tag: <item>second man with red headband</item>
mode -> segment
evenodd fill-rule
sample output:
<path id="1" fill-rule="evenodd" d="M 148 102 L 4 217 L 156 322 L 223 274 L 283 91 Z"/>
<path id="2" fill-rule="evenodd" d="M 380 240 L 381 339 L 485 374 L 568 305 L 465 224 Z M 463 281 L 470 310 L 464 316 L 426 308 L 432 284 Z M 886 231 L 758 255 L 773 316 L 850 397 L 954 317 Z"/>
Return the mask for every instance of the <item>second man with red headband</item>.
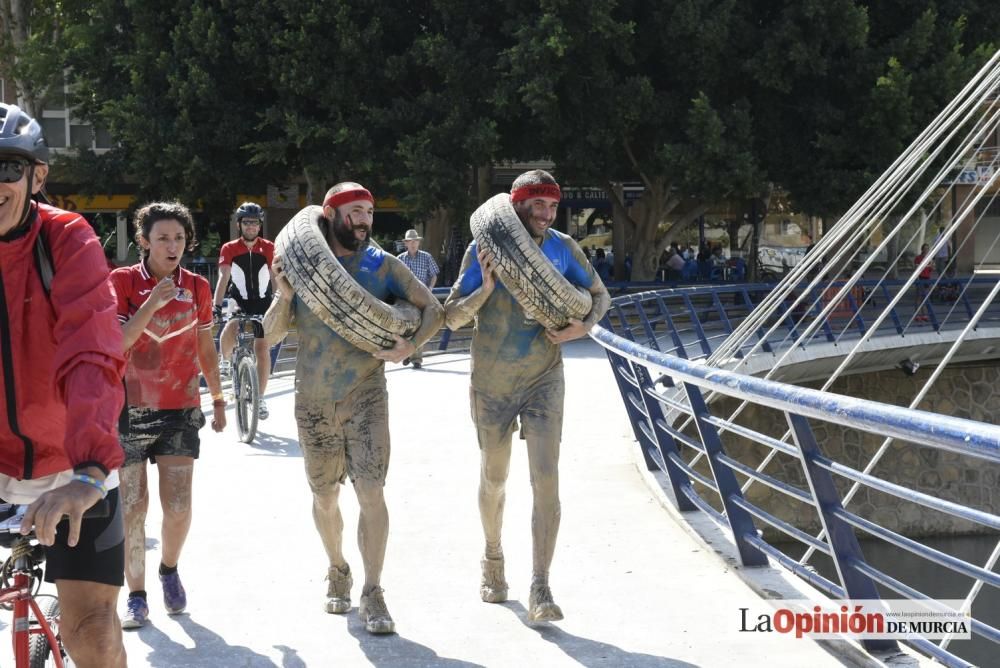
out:
<path id="1" fill-rule="evenodd" d="M 364 566 L 365 579 L 358 612 L 369 633 L 391 633 L 396 628 L 384 601 L 380 581 L 388 535 L 388 514 L 383 494 L 390 453 L 386 383 L 384 361 L 402 362 L 440 328 L 444 311 L 432 294 L 397 258 L 370 244 L 375 199 L 359 184 L 347 182 L 332 187 L 324 201 L 323 211 L 327 227 L 327 242 L 340 264 L 366 291 L 383 300 L 392 295 L 410 302 L 422 310 L 422 323 L 410 341 L 398 337 L 395 347 L 372 355 L 354 346 L 321 321 L 295 294 L 281 268 L 281 257 L 274 259 L 273 278 L 278 291 L 263 324 L 270 345 L 284 337 L 293 318 L 297 324 L 299 347 L 296 372 L 295 414 L 308 481 L 313 495 L 313 518 L 329 559 L 326 611 L 343 614 L 351 609 L 352 574 L 342 552 L 343 521 L 339 506 L 339 494 L 343 482 L 349 475 L 360 503 L 359 546 Z"/>
<path id="2" fill-rule="evenodd" d="M 586 335 L 610 306 L 610 295 L 575 241 L 552 228 L 558 209 L 561 190 L 551 175 L 541 169 L 520 174 L 511 187 L 511 201 L 518 217 L 547 260 L 570 282 L 591 292 L 593 308 L 583 321 L 574 320 L 562 330 L 547 330 L 528 317 L 510 292 L 494 279 L 492 257 L 474 241 L 466 250 L 461 272 L 445 304 L 448 328 L 457 329 L 474 317 L 476 322 L 471 347 L 471 398 L 481 457 L 479 505 L 485 541 L 480 594 L 484 602 L 497 603 L 507 600 L 508 593 L 501 542 L 501 529 L 513 434 L 520 418 L 521 437 L 526 443 L 533 497 L 532 527 L 533 549 L 533 575 L 530 589 L 528 618 L 531 623 L 563 619 L 561 608 L 554 602 L 548 578 L 560 521 L 558 467 L 563 413 L 564 381 L 560 344 Z"/>

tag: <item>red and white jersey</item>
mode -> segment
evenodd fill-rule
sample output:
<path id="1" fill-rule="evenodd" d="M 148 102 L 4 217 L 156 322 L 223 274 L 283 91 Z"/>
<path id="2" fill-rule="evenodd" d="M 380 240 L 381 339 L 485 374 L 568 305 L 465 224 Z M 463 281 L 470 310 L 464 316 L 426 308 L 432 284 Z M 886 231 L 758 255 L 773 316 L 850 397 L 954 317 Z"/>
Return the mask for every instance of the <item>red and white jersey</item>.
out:
<path id="1" fill-rule="evenodd" d="M 229 294 L 245 309 L 248 304 L 261 301 L 271 302 L 272 288 L 270 277 L 270 268 L 273 261 L 275 247 L 272 241 L 257 237 L 250 249 L 241 238 L 224 244 L 220 249 L 219 266 L 229 265 L 231 269 L 230 279 L 232 288 Z"/>
<path id="2" fill-rule="evenodd" d="M 138 339 L 127 353 L 128 363 L 125 374 L 126 402 L 129 406 L 163 409 L 193 408 L 200 405 L 199 386 L 198 336 L 200 331 L 211 329 L 213 322 L 211 289 L 206 279 L 179 267 L 172 276 L 178 291 L 177 297 L 155 313 Z M 117 269 L 111 273 L 111 282 L 116 294 L 119 321 L 127 322 L 146 301 L 157 282 L 143 259 L 139 264 Z"/>

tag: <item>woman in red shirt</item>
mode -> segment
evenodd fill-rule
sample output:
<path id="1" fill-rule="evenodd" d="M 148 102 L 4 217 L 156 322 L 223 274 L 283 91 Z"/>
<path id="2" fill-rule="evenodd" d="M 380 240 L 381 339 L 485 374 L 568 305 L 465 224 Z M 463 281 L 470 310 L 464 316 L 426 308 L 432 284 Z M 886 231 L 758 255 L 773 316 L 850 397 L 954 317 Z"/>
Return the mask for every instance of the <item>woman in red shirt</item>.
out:
<path id="1" fill-rule="evenodd" d="M 130 589 L 122 628 L 143 627 L 149 614 L 145 589 L 145 520 L 148 503 L 146 460 L 157 464 L 163 518 L 159 575 L 163 585 L 164 605 L 169 615 L 185 610 L 187 599 L 176 568 L 191 522 L 191 493 L 194 461 L 199 455 L 199 430 L 205 423 L 199 388 L 199 372 L 204 375 L 213 399 L 213 429 L 221 433 L 227 421 L 218 368 L 218 358 L 212 334 L 212 295 L 207 279 L 179 267 L 183 252 L 194 246 L 194 226 L 189 210 L 175 201 L 147 204 L 136 213 L 136 239 L 143 255 L 139 264 L 115 270 L 111 276 L 116 295 L 128 363 L 125 375 L 129 428 L 120 436 L 126 459 L 121 472 L 126 535 L 126 580 Z"/>

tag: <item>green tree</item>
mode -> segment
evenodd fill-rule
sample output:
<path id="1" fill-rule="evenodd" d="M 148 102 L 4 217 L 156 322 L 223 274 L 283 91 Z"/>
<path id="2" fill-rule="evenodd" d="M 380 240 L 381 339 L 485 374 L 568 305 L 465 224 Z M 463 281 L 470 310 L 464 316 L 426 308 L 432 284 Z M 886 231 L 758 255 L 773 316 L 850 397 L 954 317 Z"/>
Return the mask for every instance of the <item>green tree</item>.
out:
<path id="1" fill-rule="evenodd" d="M 32 116 L 39 116 L 47 101 L 55 94 L 61 94 L 63 87 L 61 41 L 68 10 L 77 4 L 74 0 L 54 2 L 27 0 L 0 0 L 0 77 L 14 86 L 18 105 Z"/>
<path id="2" fill-rule="evenodd" d="M 450 0 L 432 0 L 419 4 L 416 16 L 403 17 L 404 31 L 411 35 L 400 60 L 400 69 L 390 74 L 397 84 L 391 87 L 408 93 L 384 99 L 378 121 L 398 133 L 393 150 L 394 169 L 391 188 L 400 195 L 404 209 L 425 221 L 425 248 L 434 254 L 441 248 L 450 225 L 464 225 L 473 208 L 492 194 L 489 180 L 492 163 L 504 155 L 502 131 L 491 96 L 498 82 L 497 59 L 503 37 L 496 14 L 497 5 Z M 405 25 L 420 26 L 406 31 Z"/>
<path id="3" fill-rule="evenodd" d="M 318 202 L 329 184 L 346 179 L 360 180 L 381 192 L 395 194 L 409 215 L 428 220 L 429 249 L 435 250 L 445 224 L 466 213 L 477 198 L 473 175 L 477 165 L 488 165 L 497 155 L 500 138 L 489 96 L 493 84 L 499 31 L 496 26 L 495 7 L 449 0 L 429 0 L 422 2 L 330 2 L 320 8 L 297 2 L 279 0 L 268 7 L 269 22 L 275 26 L 269 44 L 270 81 L 275 88 L 275 103 L 266 111 L 265 138 L 252 145 L 256 162 L 280 164 L 289 172 L 301 172 L 309 185 L 311 201 Z"/>
<path id="4" fill-rule="evenodd" d="M 540 152 L 555 161 L 561 181 L 602 186 L 613 202 L 616 226 L 631 239 L 627 249 L 616 243 L 616 273 L 621 272 L 626 252 L 633 255 L 633 279 L 652 279 L 658 257 L 671 238 L 698 217 L 713 200 L 754 195 L 764 186 L 764 174 L 753 151 L 751 110 L 732 64 L 731 31 L 738 3 L 699 1 L 664 3 L 545 0 L 536 6 L 523 5 L 517 13 L 523 16 L 512 32 L 516 43 L 504 54 L 506 81 L 500 100 L 506 114 L 520 114 L 531 139 L 521 150 Z M 645 189 L 641 199 L 628 210 L 623 204 L 619 183 L 640 180 Z M 661 223 L 673 221 L 669 236 L 661 234 Z"/>
<path id="5" fill-rule="evenodd" d="M 976 21 L 998 26 L 997 12 L 981 12 L 970 3 L 947 3 L 949 12 L 939 12 L 934 3 L 880 2 L 857 3 L 810 0 L 777 6 L 763 1 L 747 4 L 744 25 L 747 32 L 762 24 L 768 29 L 753 31 L 761 38 L 752 52 L 748 49 L 744 71 L 754 86 L 748 93 L 755 110 L 755 134 L 761 157 L 771 177 L 790 193 L 797 208 L 817 215 L 836 215 L 845 210 L 900 153 L 981 65 L 992 45 L 965 42 L 969 16 L 962 11 L 976 10 Z"/>
<path id="6" fill-rule="evenodd" d="M 352 2 L 337 0 L 321 4 L 279 0 L 258 8 L 248 7 L 246 13 L 259 12 L 267 26 L 266 78 L 274 96 L 265 105 L 257 139 L 249 144 L 256 164 L 276 165 L 287 173 L 301 174 L 308 185 L 309 201 L 319 204 L 330 184 L 345 180 L 361 181 L 377 193 L 386 191 L 388 179 L 383 166 L 389 162 L 392 137 L 371 120 L 386 81 L 383 70 L 392 70 L 398 57 L 393 21 L 387 21 L 384 3 L 372 1 Z"/>
<path id="7" fill-rule="evenodd" d="M 176 197 L 219 221 L 228 216 L 238 193 L 262 192 L 266 184 L 283 177 L 283 173 L 250 163 L 252 154 L 245 146 L 255 139 L 262 114 L 259 106 L 269 98 L 266 74 L 258 65 L 264 58 L 257 42 L 242 41 L 249 28 L 238 21 L 238 7 L 251 4 L 242 0 L 220 3 L 207 0 L 191 0 L 181 3 L 154 0 L 138 3 L 98 0 L 79 12 L 69 34 L 68 61 L 75 93 L 73 99 L 78 115 L 108 129 L 117 145 L 103 156 L 84 155 L 70 170 L 88 181 L 92 190 L 106 190 L 123 181 L 136 184 L 138 201 Z"/>

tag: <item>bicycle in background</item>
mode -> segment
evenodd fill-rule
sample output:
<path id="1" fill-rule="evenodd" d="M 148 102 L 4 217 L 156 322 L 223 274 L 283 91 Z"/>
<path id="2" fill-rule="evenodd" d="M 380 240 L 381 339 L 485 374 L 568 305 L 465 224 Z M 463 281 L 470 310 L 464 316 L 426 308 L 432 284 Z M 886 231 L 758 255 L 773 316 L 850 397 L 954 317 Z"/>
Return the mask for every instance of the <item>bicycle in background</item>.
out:
<path id="1" fill-rule="evenodd" d="M 255 438 L 259 419 L 260 399 L 257 360 L 254 350 L 254 340 L 263 334 L 263 325 L 259 316 L 251 316 L 238 312 L 231 316 L 238 321 L 237 332 L 237 342 L 230 361 L 230 372 L 232 376 L 232 388 L 236 412 L 239 441 L 250 444 Z"/>
<path id="2" fill-rule="evenodd" d="M 20 533 L 20 525 L 28 506 L 0 503 L 0 546 L 8 547 L 12 552 L 0 570 L 0 606 L 13 611 L 11 634 L 16 668 L 70 667 L 73 663 L 65 650 L 59 633 L 60 611 L 58 598 L 51 594 L 39 594 L 43 576 L 44 548 L 37 542 L 33 531 L 25 536 Z M 83 514 L 87 518 L 107 516 L 109 510 L 106 501 L 102 500 Z M 38 599 L 48 599 L 43 608 L 39 604 Z"/>

